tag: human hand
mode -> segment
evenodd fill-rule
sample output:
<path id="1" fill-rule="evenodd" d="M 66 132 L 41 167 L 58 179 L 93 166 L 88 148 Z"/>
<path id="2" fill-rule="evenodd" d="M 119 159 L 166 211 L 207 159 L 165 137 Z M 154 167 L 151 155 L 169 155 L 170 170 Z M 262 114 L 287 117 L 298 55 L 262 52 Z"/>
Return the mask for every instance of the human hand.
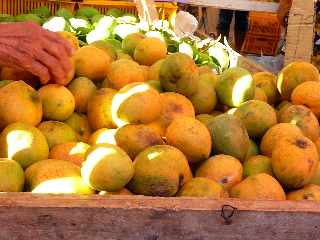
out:
<path id="1" fill-rule="evenodd" d="M 32 22 L 23 22 L 19 23 L 10 23 L 0 24 L 0 65 L 18 68 L 29 72 L 38 77 L 43 85 L 49 82 L 54 82 L 58 84 L 65 85 L 67 79 L 67 75 L 71 70 L 71 63 L 70 58 L 72 54 L 72 48 L 65 40 L 56 33 L 46 30 Z"/>

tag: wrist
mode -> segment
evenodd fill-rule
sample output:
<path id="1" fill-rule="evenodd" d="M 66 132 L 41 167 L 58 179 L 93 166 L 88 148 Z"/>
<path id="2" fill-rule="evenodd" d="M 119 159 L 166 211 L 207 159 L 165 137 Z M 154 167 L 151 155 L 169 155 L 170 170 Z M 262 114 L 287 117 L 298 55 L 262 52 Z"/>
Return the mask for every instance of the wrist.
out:
<path id="1" fill-rule="evenodd" d="M 24 22 L 19 22 L 17 23 L 1 23 L 0 26 L 0 39 L 11 37 L 13 38 L 16 37 L 22 37 L 26 35 L 29 31 L 31 31 L 30 27 L 26 25 L 28 23 Z"/>
<path id="2" fill-rule="evenodd" d="M 12 32 L 13 29 L 11 28 L 14 28 L 14 24 L 12 23 L 1 23 L 0 26 L 0 38 L 2 38 L 10 36 L 10 34 L 8 33 Z"/>

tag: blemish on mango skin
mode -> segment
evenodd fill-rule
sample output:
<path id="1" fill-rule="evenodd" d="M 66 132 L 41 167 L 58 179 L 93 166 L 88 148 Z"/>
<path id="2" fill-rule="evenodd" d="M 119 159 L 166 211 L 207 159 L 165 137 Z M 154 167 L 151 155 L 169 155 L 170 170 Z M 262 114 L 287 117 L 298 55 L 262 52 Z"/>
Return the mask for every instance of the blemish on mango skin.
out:
<path id="1" fill-rule="evenodd" d="M 170 108 L 171 110 L 172 111 L 177 113 L 181 113 L 182 111 L 183 110 L 181 105 L 177 104 L 172 104 Z"/>
<path id="2" fill-rule="evenodd" d="M 138 134 L 142 141 L 145 141 L 149 146 L 158 145 L 164 144 L 163 140 L 159 137 L 158 139 L 157 135 L 153 132 L 139 132 Z"/>
<path id="3" fill-rule="evenodd" d="M 221 184 L 225 184 L 228 183 L 228 177 L 223 177 L 220 181 Z"/>
<path id="4" fill-rule="evenodd" d="M 296 142 L 296 144 L 299 148 L 306 149 L 308 146 L 307 142 L 301 139 L 297 139 Z"/>
<path id="5" fill-rule="evenodd" d="M 313 161 L 313 160 L 309 158 L 307 161 L 308 161 L 308 168 L 309 172 L 311 172 L 315 163 L 315 161 Z"/>

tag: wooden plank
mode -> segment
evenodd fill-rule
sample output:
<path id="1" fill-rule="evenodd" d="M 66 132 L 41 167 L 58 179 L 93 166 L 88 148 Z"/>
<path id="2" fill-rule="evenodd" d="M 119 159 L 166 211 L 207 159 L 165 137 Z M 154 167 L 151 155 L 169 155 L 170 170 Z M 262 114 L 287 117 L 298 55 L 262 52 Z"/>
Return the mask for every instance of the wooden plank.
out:
<path id="1" fill-rule="evenodd" d="M 288 26 L 288 33 L 289 33 L 286 38 L 286 46 L 285 65 L 286 65 L 294 61 L 300 60 L 304 61 L 309 62 L 311 61 L 311 57 L 313 53 L 313 45 L 314 31 L 313 27 L 311 27 L 307 25 L 292 25 Z"/>
<path id="2" fill-rule="evenodd" d="M 299 60 L 311 62 L 311 57 L 313 53 L 313 42 L 314 34 L 315 20 L 314 1 L 297 0 L 293 0 L 292 6 L 290 12 L 286 38 L 285 61 L 285 66 L 291 62 Z"/>
<path id="3" fill-rule="evenodd" d="M 279 5 L 278 3 L 268 2 L 255 1 L 247 0 L 215 0 L 178 0 L 177 2 L 182 4 L 186 4 L 199 6 L 212 7 L 223 9 L 238 10 L 248 11 L 267 12 L 276 13 Z M 169 1 L 167 0 L 159 0 L 162 1 Z"/>
<path id="4" fill-rule="evenodd" d="M 303 212 L 320 213 L 320 202 L 314 201 L 281 201 L 263 200 L 257 201 L 234 199 L 223 199 L 172 197 L 168 198 L 162 197 L 153 197 L 134 195 L 135 196 L 118 195 L 120 196 L 94 195 L 58 194 L 37 194 L 24 192 L 22 193 L 0 193 L 0 208 L 6 207 L 29 208 L 41 207 L 45 208 L 107 208 L 114 209 L 118 208 L 127 209 L 156 209 L 180 211 L 183 210 L 193 210 L 206 211 L 211 210 L 220 211 L 223 205 L 230 205 L 238 209 L 238 211 L 269 212 Z"/>
<path id="5" fill-rule="evenodd" d="M 1 230 L 0 239 L 40 239 L 44 240 L 65 239 L 98 239 L 167 240 L 181 239 L 185 240 L 228 239 L 232 240 L 247 239 L 257 239 L 299 240 L 318 239 L 320 226 L 320 203 L 309 201 L 294 202 L 290 201 L 246 201 L 235 199 L 218 200 L 193 198 L 155 198 L 139 196 L 119 196 L 109 197 L 96 195 L 92 196 L 57 195 L 35 195 L 28 193 L 2 193 L 0 197 L 0 218 Z M 221 216 L 221 207 L 226 204 L 237 208 L 232 218 L 232 223 L 228 226 Z"/>
<path id="6" fill-rule="evenodd" d="M 158 20 L 158 13 L 156 9 L 155 4 L 153 0 L 134 0 L 136 7 L 138 11 L 139 18 L 141 22 L 148 22 L 146 23 L 151 24 L 154 22 Z"/>

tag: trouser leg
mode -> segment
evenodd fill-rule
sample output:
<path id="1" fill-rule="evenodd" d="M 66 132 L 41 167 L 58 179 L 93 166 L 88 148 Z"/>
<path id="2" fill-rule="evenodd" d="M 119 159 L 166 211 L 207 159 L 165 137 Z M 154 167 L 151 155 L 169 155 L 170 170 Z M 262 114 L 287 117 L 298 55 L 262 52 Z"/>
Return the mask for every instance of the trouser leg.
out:
<path id="1" fill-rule="evenodd" d="M 248 12 L 242 11 L 236 11 L 235 14 L 235 47 L 238 52 L 240 52 L 244 41 L 245 40 L 245 36 L 248 29 Z"/>
<path id="2" fill-rule="evenodd" d="M 217 27 L 217 32 L 222 35 L 223 38 L 224 36 L 228 38 L 229 36 L 230 31 L 230 27 L 232 20 L 234 12 L 235 11 L 231 10 L 221 9 L 219 13 L 219 19 Z"/>

